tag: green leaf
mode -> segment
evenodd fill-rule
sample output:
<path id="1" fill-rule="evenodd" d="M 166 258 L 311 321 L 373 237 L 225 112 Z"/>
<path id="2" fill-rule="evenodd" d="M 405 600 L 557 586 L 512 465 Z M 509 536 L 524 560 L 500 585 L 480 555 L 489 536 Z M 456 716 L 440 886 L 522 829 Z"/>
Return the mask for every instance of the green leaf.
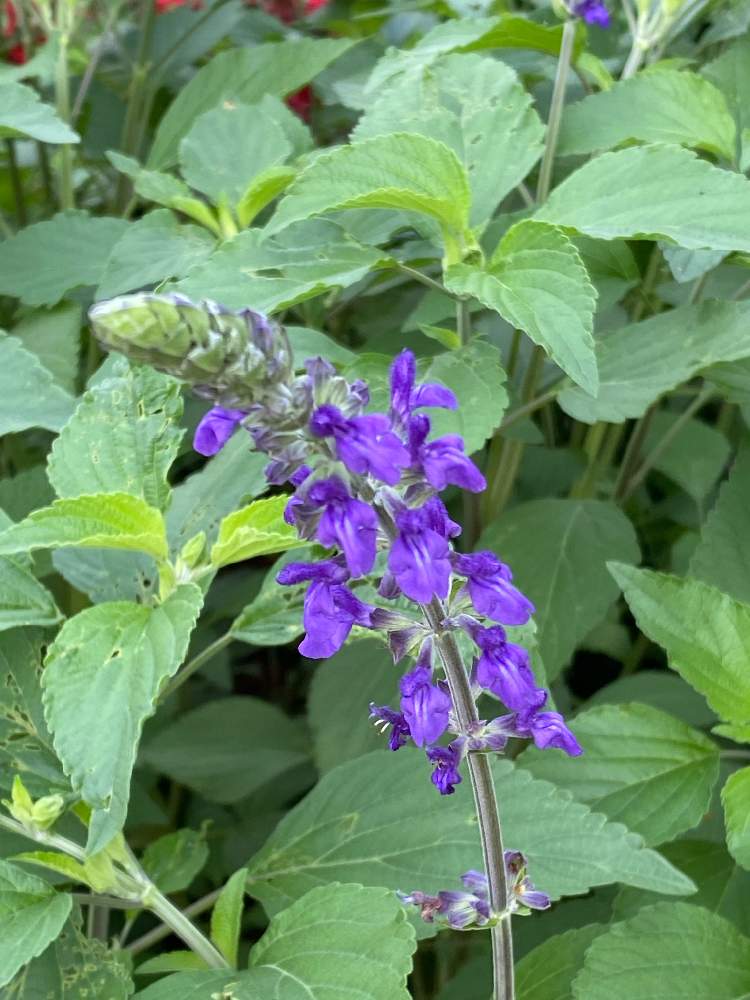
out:
<path id="1" fill-rule="evenodd" d="M 301 38 L 269 44 L 239 47 L 220 53 L 196 73 L 181 91 L 160 121 L 147 164 L 151 168 L 162 169 L 176 163 L 179 143 L 200 115 L 227 100 L 252 104 L 268 94 L 282 97 L 300 88 L 351 47 L 352 41 L 345 39 L 321 39 Z"/>
<path id="2" fill-rule="evenodd" d="M 653 467 L 680 486 L 698 505 L 702 503 L 723 472 L 730 457 L 731 449 L 725 435 L 715 428 L 698 419 L 693 419 L 686 422 L 669 442 L 665 448 L 661 449 Z M 661 410 L 653 415 L 644 444 L 644 454 L 648 454 L 657 448 L 664 437 L 669 431 L 680 413 Z"/>
<path id="3" fill-rule="evenodd" d="M 0 91 L 0 138 L 27 138 L 50 144 L 79 143 L 79 137 L 58 115 L 52 107 L 41 102 L 37 93 L 30 87 L 17 83 L 1 83 Z"/>
<path id="4" fill-rule="evenodd" d="M 101 277 L 96 297 L 101 300 L 154 285 L 171 278 L 181 278 L 192 268 L 207 260 L 215 246 L 215 241 L 202 227 L 179 225 L 172 212 L 160 209 L 152 212 L 131 224 L 112 249 Z"/>
<path id="5" fill-rule="evenodd" d="M 476 40 L 462 45 L 462 51 L 475 51 L 498 48 L 518 48 L 535 50 L 557 56 L 560 49 L 563 31 L 563 24 L 548 25 L 536 22 L 527 17 L 506 13 L 495 19 L 495 24 Z M 573 46 L 573 61 L 577 60 L 584 50 L 586 41 L 586 29 L 580 21 L 577 25 Z"/>
<path id="6" fill-rule="evenodd" d="M 727 251 L 750 250 L 750 181 L 736 172 L 719 169 L 682 147 L 656 145 L 631 148 L 598 156 L 573 173 L 554 190 L 546 204 L 537 212 L 536 218 L 600 238 L 662 238 L 689 249 L 708 248 Z"/>
<path id="7" fill-rule="evenodd" d="M 103 891 L 111 886 L 104 884 L 100 884 L 95 873 L 92 881 L 90 862 L 82 863 L 71 857 L 60 852 L 53 852 L 37 851 L 17 855 L 11 860 L 37 865 L 62 876 L 67 881 L 80 882 L 89 886 L 96 891 Z M 108 869 L 112 871 L 111 861 Z"/>
<path id="8" fill-rule="evenodd" d="M 0 294 L 13 296 L 30 305 L 55 305 L 66 293 L 82 287 L 96 286 L 101 279 L 107 259 L 113 247 L 130 225 L 122 219 L 92 217 L 83 212 L 69 212 L 56 215 L 52 219 L 28 226 L 0 244 Z"/>
<path id="9" fill-rule="evenodd" d="M 609 577 L 605 561 L 615 558 L 638 561 L 639 553 L 636 535 L 626 516 L 610 502 L 547 498 L 523 503 L 505 512 L 500 519 L 487 527 L 479 542 L 479 547 L 492 549 L 513 568 L 515 583 L 535 603 L 540 653 L 550 678 L 554 678 L 592 628 L 604 619 L 608 609 L 618 596 L 618 590 Z"/>
<path id="10" fill-rule="evenodd" d="M 150 843 L 145 850 L 141 863 L 146 872 L 164 894 L 170 894 L 187 889 L 204 867 L 209 857 L 209 851 L 204 834 L 185 828 L 165 835 Z"/>
<path id="11" fill-rule="evenodd" d="M 320 356 L 336 365 L 347 365 L 354 361 L 356 357 L 355 353 L 318 330 L 299 326 L 287 326 L 286 331 L 292 348 L 295 369 L 302 371 L 306 360 Z"/>
<path id="12" fill-rule="evenodd" d="M 231 876 L 223 887 L 211 913 L 211 939 L 233 968 L 237 966 L 238 950 L 247 875 L 246 869 L 242 868 Z"/>
<path id="13" fill-rule="evenodd" d="M 0 985 L 8 984 L 21 967 L 38 955 L 58 936 L 70 913 L 73 899 L 65 893 L 58 893 L 46 882 L 5 861 L 0 861 Z"/>
<path id="14" fill-rule="evenodd" d="M 746 767 L 732 774 L 723 787 L 721 796 L 724 809 L 727 837 L 727 845 L 731 854 L 743 868 L 750 870 L 750 767 Z"/>
<path id="15" fill-rule="evenodd" d="M 242 611 L 232 624 L 231 631 L 234 638 L 258 646 L 286 645 L 304 632 L 302 617 L 304 595 L 307 589 L 307 583 L 290 586 L 281 586 L 276 581 L 276 576 L 283 565 L 291 559 L 304 561 L 308 556 L 313 557 L 309 548 L 282 555 L 266 574 L 260 590 L 256 596 Z"/>
<path id="16" fill-rule="evenodd" d="M 718 746 L 697 730 L 649 706 L 636 704 L 591 708 L 568 723 L 585 751 L 576 768 L 568 767 L 572 760 L 561 755 L 541 752 L 531 746 L 517 760 L 536 778 L 545 779 L 570 790 L 575 797 L 640 834 L 650 846 L 658 845 L 697 825 L 708 809 L 719 769 Z"/>
<path id="17" fill-rule="evenodd" d="M 735 156 L 735 123 L 722 94 L 713 84 L 695 73 L 670 69 L 657 69 L 616 83 L 610 90 L 591 95 L 565 109 L 558 146 L 558 155 L 579 155 L 612 148 L 630 140 L 654 143 L 674 143 L 705 150 L 732 162 Z"/>
<path id="18" fill-rule="evenodd" d="M 334 656 L 316 667 L 310 688 L 308 713 L 313 739 L 315 761 L 321 772 L 326 772 L 341 763 L 382 746 L 383 738 L 362 709 L 371 702 L 379 705 L 393 703 L 397 692 L 398 673 L 388 649 L 382 642 L 368 639 L 351 643 Z M 330 711 L 335 703 L 336 712 Z"/>
<path id="19" fill-rule="evenodd" d="M 56 500 L 51 506 L 33 512 L 23 521 L 0 533 L 0 554 L 24 553 L 41 548 L 57 548 L 69 546 L 98 547 L 142 551 L 162 560 L 168 555 L 165 528 L 161 513 L 138 497 L 118 492 Z"/>
<path id="20" fill-rule="evenodd" d="M 502 239 L 485 268 L 459 264 L 449 268 L 445 276 L 446 287 L 457 294 L 474 296 L 487 307 L 495 310 L 513 326 L 524 330 L 534 342 L 543 347 L 555 363 L 588 393 L 597 393 L 598 380 L 592 331 L 596 294 L 576 247 L 558 228 L 530 220 L 524 220 L 511 228 Z"/>
<path id="21" fill-rule="evenodd" d="M 455 882 L 456 874 L 482 864 L 470 790 L 465 783 L 453 797 L 440 800 L 429 780 L 429 767 L 420 753 L 405 748 L 391 756 L 388 751 L 383 749 L 343 764 L 327 773 L 310 793 L 285 816 L 260 852 L 249 863 L 248 890 L 271 912 L 277 912 L 312 888 L 340 878 L 354 879 L 365 884 L 434 892 Z M 498 796 L 503 805 L 503 831 L 508 848 L 521 848 L 528 856 L 533 884 L 554 897 L 585 892 L 589 887 L 619 881 L 678 895 L 690 892 L 693 884 L 645 846 L 641 838 L 590 810 L 547 782 L 537 782 L 525 771 L 503 760 L 493 765 Z"/>
<path id="22" fill-rule="evenodd" d="M 573 980 L 581 968 L 586 954 L 593 940 L 606 929 L 602 924 L 589 924 L 551 937 L 523 957 L 516 965 L 516 988 L 518 1000 L 570 1000 Z"/>
<path id="23" fill-rule="evenodd" d="M 715 588 L 699 581 L 679 578 L 614 562 L 608 568 L 621 588 L 642 632 L 666 650 L 669 663 L 688 683 L 705 696 L 711 706 L 722 719 L 729 722 L 745 723 L 750 717 L 750 673 L 747 668 L 750 651 L 750 607 L 739 603 Z"/>
<path id="24" fill-rule="evenodd" d="M 255 220 L 256 216 L 287 188 L 297 175 L 297 168 L 288 166 L 280 165 L 268 168 L 255 176 L 246 188 L 236 207 L 238 221 L 241 227 L 247 227 Z"/>
<path id="25" fill-rule="evenodd" d="M 233 207 L 241 200 L 253 178 L 262 172 L 281 164 L 290 157 L 293 151 L 282 127 L 256 106 L 226 102 L 198 117 L 180 144 L 179 151 L 181 173 L 190 186 L 208 196 L 214 204 L 226 202 Z M 217 158 L 216 150 L 221 150 L 221 156 Z"/>
<path id="26" fill-rule="evenodd" d="M 577 387 L 566 388 L 558 397 L 559 404 L 575 419 L 590 423 L 600 420 L 617 422 L 641 416 L 658 397 L 717 362 L 734 360 L 750 356 L 750 302 L 707 301 L 698 305 L 686 305 L 614 331 L 597 343 L 597 363 L 599 374 L 599 388 L 595 399 Z"/>
<path id="27" fill-rule="evenodd" d="M 735 1000 L 750 991 L 750 940 L 742 935 L 726 920 L 701 908 L 682 903 L 661 903 L 643 910 L 630 920 L 616 924 L 593 941 L 586 955 L 583 969 L 574 982 L 573 1000 L 601 1000 L 604 982 L 609 1000 L 660 1000 L 666 995 L 672 1000 Z"/>
<path id="28" fill-rule="evenodd" d="M 0 434 L 16 433 L 34 427 L 40 427 L 53 431 L 59 431 L 71 414 L 75 405 L 73 397 L 55 382 L 53 374 L 43 366 L 36 354 L 24 348 L 20 340 L 0 333 L 0 395 L 4 401 L 0 418 Z"/>
<path id="29" fill-rule="evenodd" d="M 140 552 L 111 549 L 81 549 L 73 548 L 55 550 L 52 554 L 53 566 L 72 586 L 89 597 L 93 604 L 109 601 L 132 600 L 142 603 L 150 603 L 158 590 L 158 570 L 153 558 Z"/>
<path id="30" fill-rule="evenodd" d="M 139 965 L 137 971 L 137 975 L 150 975 L 184 971 L 189 970 L 204 970 L 208 967 L 206 961 L 194 952 L 182 950 L 182 951 L 163 952 Z"/>
<path id="31" fill-rule="evenodd" d="M 750 603 L 750 535 L 746 529 L 747 500 L 750 495 L 750 450 L 743 450 L 737 459 L 726 482 L 722 485 L 716 504 L 702 525 L 700 541 L 694 552 L 690 562 L 690 575 L 715 586 L 746 604 Z"/>
<path id="32" fill-rule="evenodd" d="M 417 135 L 393 133 L 350 145 L 341 146 L 319 156 L 304 170 L 289 188 L 268 227 L 270 233 L 278 232 L 292 223 L 331 211 L 349 208 L 393 208 L 425 214 L 437 220 L 446 229 L 461 235 L 467 230 L 470 196 L 467 176 L 455 153 L 442 143 Z"/>
<path id="33" fill-rule="evenodd" d="M 58 623 L 62 617 L 50 592 L 36 579 L 30 571 L 13 559 L 0 558 L 0 631 L 21 626 L 33 625 L 50 627 Z"/>
<path id="34" fill-rule="evenodd" d="M 54 377 L 56 383 L 72 395 L 77 391 L 78 372 L 80 348 L 81 306 L 76 303 L 65 302 L 53 309 L 40 309 L 29 314 L 13 327 L 13 335 L 19 338 L 26 349 L 37 355 L 43 365 Z"/>
<path id="35" fill-rule="evenodd" d="M 532 105 L 532 100 L 512 68 L 492 58 L 457 53 L 441 59 L 420 77 L 411 79 L 407 88 L 399 76 L 370 104 L 351 135 L 356 142 L 376 136 L 397 132 L 417 133 L 444 143 L 452 149 L 466 169 L 471 189 L 471 225 L 481 225 L 489 219 L 505 196 L 524 179 L 543 152 L 544 127 Z"/>
<path id="36" fill-rule="evenodd" d="M 180 586 L 165 603 L 155 608 L 126 603 L 104 604 L 82 611 L 63 626 L 47 653 L 43 681 L 46 718 L 54 737 L 54 745 L 73 786 L 94 810 L 89 828 L 88 851 L 96 854 L 122 827 L 126 816 L 131 776 L 143 723 L 152 714 L 162 683 L 175 673 L 183 659 L 203 599 L 199 588 L 192 584 Z"/>
<path id="37" fill-rule="evenodd" d="M 296 529 L 284 522 L 283 513 L 289 498 L 286 494 L 258 500 L 224 518 L 219 527 L 218 538 L 211 550 L 211 564 L 217 568 L 258 556 L 281 552 L 301 545 Z"/>
<path id="38" fill-rule="evenodd" d="M 143 748 L 142 757 L 150 766 L 192 789 L 212 802 L 231 803 L 238 801 L 292 769 L 305 764 L 309 758 L 305 736 L 300 727 L 275 706 L 252 697 L 233 697 L 213 701 L 191 711 L 159 731 Z"/>
<path id="39" fill-rule="evenodd" d="M 126 493 L 140 498 L 152 507 L 164 510 L 169 503 L 170 487 L 167 476 L 178 451 L 183 432 L 178 425 L 182 412 L 182 401 L 179 381 L 145 366 L 132 365 L 124 359 L 117 359 L 109 376 L 85 393 L 74 414 L 55 441 L 48 459 L 48 476 L 59 497 L 72 498 L 96 490 L 101 493 Z"/>
<path id="40" fill-rule="evenodd" d="M 124 174 L 132 180 L 135 192 L 145 200 L 155 202 L 166 207 L 174 207 L 176 200 L 190 198 L 191 194 L 190 189 L 182 180 L 169 174 L 145 168 L 135 159 L 114 151 L 109 151 L 106 155 L 108 159 L 117 170 Z"/>

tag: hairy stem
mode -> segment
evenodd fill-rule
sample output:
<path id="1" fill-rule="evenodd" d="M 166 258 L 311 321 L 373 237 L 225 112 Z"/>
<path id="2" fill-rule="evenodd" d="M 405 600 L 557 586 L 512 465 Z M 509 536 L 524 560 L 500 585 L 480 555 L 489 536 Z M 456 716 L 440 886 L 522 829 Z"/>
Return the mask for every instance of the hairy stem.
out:
<path id="1" fill-rule="evenodd" d="M 67 22 L 60 32 L 58 38 L 58 53 L 55 77 L 55 100 L 57 112 L 62 120 L 66 123 L 70 121 L 70 96 L 68 64 L 69 28 Z M 57 155 L 58 195 L 60 207 L 63 211 L 73 209 L 75 205 L 73 178 L 73 152 L 71 144 L 60 144 Z M 67 4 L 61 4 L 60 9 L 67 8 Z"/>
<path id="2" fill-rule="evenodd" d="M 143 903 L 168 926 L 170 930 L 184 942 L 191 950 L 205 961 L 210 968 L 229 968 L 229 964 L 224 957 L 218 950 L 198 929 L 190 920 L 186 912 L 181 911 L 171 903 L 169 899 L 159 892 L 156 888 L 152 887 L 143 898 Z"/>
<path id="3" fill-rule="evenodd" d="M 537 186 L 537 202 L 541 204 L 547 199 L 551 184 L 553 167 L 563 110 L 566 87 L 576 30 L 575 22 L 569 18 L 564 25 L 547 127 L 546 144 Z"/>
<path id="4" fill-rule="evenodd" d="M 164 688 L 158 700 L 163 701 L 177 690 L 205 663 L 215 656 L 233 640 L 231 633 L 226 633 L 210 644 L 185 665 L 169 682 Z"/>
<path id="5" fill-rule="evenodd" d="M 141 953 L 159 942 L 172 933 L 172 925 L 162 918 L 163 922 L 133 942 L 127 949 L 133 954 Z M 219 897 L 221 889 L 217 889 L 186 907 L 182 914 L 187 918 L 197 916 L 211 908 Z"/>
<path id="6" fill-rule="evenodd" d="M 70 840 L 59 835 L 39 830 L 32 830 L 12 818 L 0 815 L 0 827 L 41 844 L 57 849 L 82 862 L 86 860 L 85 850 L 81 846 Z"/>

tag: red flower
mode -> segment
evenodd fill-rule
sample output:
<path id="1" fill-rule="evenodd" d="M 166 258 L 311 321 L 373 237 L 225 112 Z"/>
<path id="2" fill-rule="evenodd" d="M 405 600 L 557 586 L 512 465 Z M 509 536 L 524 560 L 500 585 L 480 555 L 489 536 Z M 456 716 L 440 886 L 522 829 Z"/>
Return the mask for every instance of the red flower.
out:
<path id="1" fill-rule="evenodd" d="M 197 10 L 203 7 L 202 0 L 154 0 L 154 4 L 157 14 L 162 14 L 174 9 L 185 6 L 189 4 L 192 10 Z"/>
<path id="2" fill-rule="evenodd" d="M 303 120 L 308 121 L 310 116 L 313 100 L 313 93 L 311 85 L 307 85 L 294 93 L 289 95 L 286 99 L 286 105 Z"/>
<path id="3" fill-rule="evenodd" d="M 17 29 L 18 20 L 16 10 L 12 0 L 5 0 L 2 33 L 3 37 L 8 38 L 12 37 Z"/>
<path id="4" fill-rule="evenodd" d="M 316 11 L 328 5 L 329 0 L 306 0 L 305 5 L 304 12 L 306 16 L 313 14 Z"/>
<path id="5" fill-rule="evenodd" d="M 18 43 L 9 49 L 6 53 L 6 61 L 19 65 L 22 65 L 26 63 L 28 58 L 25 47 L 22 43 Z"/>

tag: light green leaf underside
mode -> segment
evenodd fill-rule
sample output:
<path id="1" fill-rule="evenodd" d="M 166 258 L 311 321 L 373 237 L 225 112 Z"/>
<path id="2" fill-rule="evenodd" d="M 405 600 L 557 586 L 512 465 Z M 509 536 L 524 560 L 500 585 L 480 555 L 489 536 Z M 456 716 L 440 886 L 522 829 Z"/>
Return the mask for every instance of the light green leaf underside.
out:
<path id="1" fill-rule="evenodd" d="M 22 84 L 2 82 L 0 86 L 0 138 L 25 138 L 34 139 L 49 144 L 79 143 L 79 136 L 59 117 L 54 108 L 41 102 L 35 90 Z"/>
<path id="2" fill-rule="evenodd" d="M 52 626 L 59 622 L 62 616 L 51 593 L 35 578 L 31 572 L 17 561 L 9 558 L 0 558 L 0 631 L 21 626 Z"/>
<path id="3" fill-rule="evenodd" d="M 43 366 L 36 354 L 25 348 L 20 339 L 0 333 L 0 395 L 4 401 L 0 417 L 0 434 L 4 435 L 23 431 L 35 427 L 41 427 L 51 431 L 59 431 L 73 412 L 75 400 L 69 393 L 55 382 L 53 374 Z"/>
<path id="4" fill-rule="evenodd" d="M 211 564 L 217 568 L 261 555 L 278 553 L 302 545 L 295 528 L 284 521 L 283 513 L 289 499 L 286 494 L 254 501 L 246 507 L 229 515 L 221 522 L 217 540 L 211 550 Z"/>
<path id="5" fill-rule="evenodd" d="M 722 789 L 722 802 L 724 809 L 728 849 L 737 862 L 745 869 L 750 869 L 750 767 L 746 767 L 731 775 Z"/>

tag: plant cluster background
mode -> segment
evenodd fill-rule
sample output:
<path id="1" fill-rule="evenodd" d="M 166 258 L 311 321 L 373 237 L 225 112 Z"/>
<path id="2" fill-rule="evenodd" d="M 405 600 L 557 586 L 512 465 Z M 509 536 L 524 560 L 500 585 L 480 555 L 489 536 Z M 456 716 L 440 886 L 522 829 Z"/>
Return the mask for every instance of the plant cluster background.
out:
<path id="1" fill-rule="evenodd" d="M 4 0 L 0 7 L 0 833 L 0 998 L 15 1000 L 489 1000 L 747 1000 L 750 993 L 750 180 L 750 1 L 729 0 L 479 0 Z M 351 617 L 341 650 L 312 660 L 299 653 L 307 584 L 284 566 L 327 558 L 316 539 L 301 539 L 283 514 L 292 487 L 267 482 L 267 459 L 241 425 L 208 450 L 193 438 L 212 402 L 191 391 L 181 355 L 164 362 L 160 342 L 106 351 L 87 317 L 92 305 L 140 292 L 262 313 L 285 327 L 297 376 L 310 358 L 325 358 L 350 384 L 369 383 L 368 414 L 389 409 L 389 366 L 405 347 L 415 354 L 419 381 L 450 389 L 458 409 L 428 408 L 435 432 L 459 436 L 487 483 L 484 492 L 442 491 L 460 552 L 494 551 L 537 610 L 508 636 L 528 649 L 534 676 L 584 752 L 576 757 L 518 736 L 490 760 L 506 847 L 526 855 L 530 882 L 553 901 L 545 911 L 512 915 L 516 989 L 493 986 L 490 932 L 425 921 L 397 895 L 457 890 L 461 873 L 483 867 L 471 782 L 438 795 L 425 755 L 374 726 L 369 706 L 399 705 L 401 675 L 384 636 Z M 381 563 L 355 583 L 356 595 L 376 604 Z M 483 720 L 511 710 L 485 689 L 477 706 Z"/>

